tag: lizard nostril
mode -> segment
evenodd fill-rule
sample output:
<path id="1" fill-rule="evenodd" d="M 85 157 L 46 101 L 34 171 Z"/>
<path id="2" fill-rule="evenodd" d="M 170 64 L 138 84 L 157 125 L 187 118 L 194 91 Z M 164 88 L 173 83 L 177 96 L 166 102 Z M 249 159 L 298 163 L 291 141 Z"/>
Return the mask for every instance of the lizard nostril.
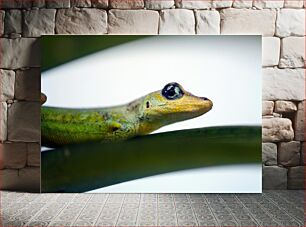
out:
<path id="1" fill-rule="evenodd" d="M 209 99 L 205 97 L 201 97 L 201 99 L 205 100 L 209 100 Z"/>

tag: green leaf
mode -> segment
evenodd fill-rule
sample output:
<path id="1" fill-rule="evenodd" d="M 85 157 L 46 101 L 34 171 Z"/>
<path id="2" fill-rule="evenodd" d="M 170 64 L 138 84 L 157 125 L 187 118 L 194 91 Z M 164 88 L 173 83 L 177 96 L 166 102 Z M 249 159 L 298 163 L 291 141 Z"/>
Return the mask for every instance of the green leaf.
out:
<path id="1" fill-rule="evenodd" d="M 261 163 L 261 127 L 257 126 L 226 126 L 222 127 L 213 127 L 183 130 L 149 135 L 117 143 L 103 143 L 83 144 L 60 148 L 53 150 L 42 152 L 42 192 L 83 192 L 131 180 L 153 175 L 188 169 L 218 165 L 252 163 Z"/>

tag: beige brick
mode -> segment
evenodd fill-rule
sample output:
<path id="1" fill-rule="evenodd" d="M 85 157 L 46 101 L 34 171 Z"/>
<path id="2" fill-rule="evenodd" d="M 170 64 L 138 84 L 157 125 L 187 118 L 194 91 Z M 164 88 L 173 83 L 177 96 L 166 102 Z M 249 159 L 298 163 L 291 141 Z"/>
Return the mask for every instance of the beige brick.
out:
<path id="1" fill-rule="evenodd" d="M 265 119 L 266 118 L 262 119 L 262 138 L 263 142 L 272 142 L 287 141 L 291 141 L 294 137 L 294 132 L 292 127 L 292 123 L 290 119 L 282 118 L 271 118 Z"/>
<path id="2" fill-rule="evenodd" d="M 8 141 L 25 142 L 40 142 L 40 102 L 17 102 L 12 104 L 8 109 Z"/>
<path id="3" fill-rule="evenodd" d="M 280 37 L 297 36 L 304 36 L 305 34 L 305 10 L 303 9 L 282 9 L 278 11 L 278 12 L 276 24 L 276 35 Z"/>
<path id="4" fill-rule="evenodd" d="M 71 7 L 91 7 L 91 0 L 70 0 Z"/>
<path id="5" fill-rule="evenodd" d="M 0 142 L 4 142 L 3 141 L 7 140 L 7 103 L 5 102 L 1 102 L 0 105 Z"/>
<path id="6" fill-rule="evenodd" d="M 40 101 L 41 87 L 41 83 L 40 68 L 30 68 L 32 69 L 22 70 L 17 70 L 16 72 L 15 93 L 15 98 L 18 100 L 36 101 Z"/>
<path id="7" fill-rule="evenodd" d="M 2 36 L 4 33 L 4 24 L 5 12 L 6 11 L 0 10 L 0 35 Z"/>
<path id="8" fill-rule="evenodd" d="M 253 34 L 267 36 L 273 36 L 275 28 L 276 12 L 275 10 L 267 9 L 260 10 L 244 9 L 239 9 L 232 8 L 228 9 L 224 9 L 220 11 L 221 19 L 221 34 L 240 34 L 238 35 L 247 34 Z"/>
<path id="9" fill-rule="evenodd" d="M 298 110 L 295 116 L 294 122 L 295 136 L 295 140 L 301 141 L 305 141 L 305 101 L 298 103 Z"/>
<path id="10" fill-rule="evenodd" d="M 262 162 L 264 165 L 268 165 L 268 166 L 272 165 L 277 165 L 277 145 L 273 143 L 263 143 L 262 146 Z"/>
<path id="11" fill-rule="evenodd" d="M 194 14 L 192 10 L 184 9 L 165 9 L 167 10 L 162 10 L 160 14 L 161 15 L 160 20 L 159 34 L 195 34 L 195 21 Z"/>
<path id="12" fill-rule="evenodd" d="M 220 34 L 220 15 L 218 11 L 204 10 L 197 10 L 195 11 L 196 21 L 196 33 L 199 34 L 205 34 L 209 35 L 214 34 Z"/>
<path id="13" fill-rule="evenodd" d="M 267 115 L 272 115 L 273 113 L 274 106 L 274 102 L 272 101 L 263 101 L 262 104 L 262 116 Z"/>
<path id="14" fill-rule="evenodd" d="M 4 9 L 9 9 L 13 8 L 14 9 L 19 8 L 17 9 L 26 8 L 30 8 L 32 6 L 32 2 L 29 0 L 1 0 L 1 2 L 0 7 Z"/>
<path id="15" fill-rule="evenodd" d="M 45 0 L 33 0 L 32 3 L 32 7 L 35 8 L 44 8 L 46 5 Z"/>
<path id="16" fill-rule="evenodd" d="M 305 145 L 306 147 L 305 142 L 300 143 L 302 144 L 301 147 L 301 160 L 300 161 L 301 165 L 304 165 L 305 167 L 306 163 L 305 150 Z"/>
<path id="17" fill-rule="evenodd" d="M 236 8 L 252 8 L 253 2 L 252 0 L 234 0 L 233 3 L 233 7 Z"/>
<path id="18" fill-rule="evenodd" d="M 288 189 L 300 189 L 298 190 L 304 189 L 304 179 L 305 175 L 304 166 L 299 166 L 297 167 L 293 167 L 289 168 L 288 175 Z"/>
<path id="19" fill-rule="evenodd" d="M 97 8 L 107 8 L 108 6 L 108 1 L 110 0 L 91 0 L 92 6 L 92 7 Z"/>
<path id="20" fill-rule="evenodd" d="M 262 173 L 263 175 L 263 189 L 275 189 L 273 190 L 280 189 L 287 189 L 287 170 L 288 169 L 277 166 L 264 166 L 263 169 Z"/>
<path id="21" fill-rule="evenodd" d="M 0 167 L 2 169 L 4 168 L 19 169 L 23 168 L 26 166 L 27 156 L 27 147 L 25 143 L 0 143 L 0 163 L 2 163 L 2 168 Z"/>
<path id="22" fill-rule="evenodd" d="M 0 68 L 6 68 L 15 69 L 27 67 L 39 67 L 41 58 L 40 56 L 41 48 L 40 50 L 39 40 L 35 38 L 22 38 L 12 39 L 0 38 L 0 47 L 3 54 L 0 63 Z"/>
<path id="23" fill-rule="evenodd" d="M 80 8 L 72 8 L 68 9 L 61 9 L 57 11 L 56 22 L 56 33 L 61 34 L 103 34 L 107 32 L 107 14 L 105 10 L 98 9 L 84 8 L 78 9 Z"/>
<path id="24" fill-rule="evenodd" d="M 300 163 L 300 142 L 296 141 L 292 141 L 288 142 L 282 142 L 279 144 L 278 155 L 278 164 L 284 166 L 298 166 Z"/>
<path id="25" fill-rule="evenodd" d="M 41 153 L 40 144 L 38 143 L 27 143 L 28 152 L 27 159 L 27 165 L 30 166 L 34 166 L 39 167 L 40 165 L 40 161 Z"/>
<path id="26" fill-rule="evenodd" d="M 257 8 L 257 9 L 270 8 L 282 8 L 284 5 L 284 0 L 271 0 L 273 1 L 269 0 L 254 0 L 253 2 L 253 6 Z"/>
<path id="27" fill-rule="evenodd" d="M 303 0 L 284 0 L 284 7 L 287 8 L 303 8 Z"/>
<path id="28" fill-rule="evenodd" d="M 305 99 L 305 77 L 303 69 L 284 69 L 270 68 L 266 68 L 262 70 L 263 74 L 262 86 L 263 86 L 262 90 L 262 94 L 263 100 L 292 100 L 296 101 Z"/>
<path id="29" fill-rule="evenodd" d="M 173 8 L 175 3 L 174 0 L 145 0 L 145 8 L 148 9 L 158 10 L 165 9 Z"/>
<path id="30" fill-rule="evenodd" d="M 132 0 L 134 1 L 128 0 L 109 0 L 109 4 L 110 8 L 121 9 L 139 9 L 144 8 L 144 0 Z"/>
<path id="31" fill-rule="evenodd" d="M 275 66 L 279 64 L 280 50 L 280 39 L 276 37 L 263 37 L 262 40 L 262 65 L 266 67 L 269 66 Z"/>
<path id="32" fill-rule="evenodd" d="M 61 1 L 55 0 L 45 0 L 47 8 L 69 8 L 70 6 L 70 0 L 59 0 Z"/>
<path id="33" fill-rule="evenodd" d="M 275 102 L 275 112 L 280 113 L 289 113 L 297 111 L 297 107 L 295 103 L 290 101 L 287 101 L 279 100 Z"/>
<path id="34" fill-rule="evenodd" d="M 231 0 L 212 0 L 212 8 L 227 8 L 232 6 L 233 1 Z"/>
<path id="35" fill-rule="evenodd" d="M 15 72 L 11 70 L 4 70 L 0 69 L 0 101 L 5 101 L 14 99 L 14 90 L 15 76 Z"/>
<path id="36" fill-rule="evenodd" d="M 145 10 L 109 10 L 109 33 L 112 34 L 157 34 L 158 31 L 159 15 L 157 11 Z"/>
<path id="37" fill-rule="evenodd" d="M 9 190 L 27 192 L 40 192 L 40 168 L 36 167 L 29 167 L 18 170 L 10 169 L 8 169 L 0 170 L 0 176 L 1 182 L 0 186 L 2 190 Z"/>
<path id="38" fill-rule="evenodd" d="M 281 57 L 279 66 L 282 68 L 293 68 L 304 67 L 305 65 L 305 38 L 303 37 L 288 37 L 282 39 L 282 46 Z"/>
<path id="39" fill-rule="evenodd" d="M 56 10 L 54 9 L 32 9 L 34 10 L 29 10 L 24 12 L 23 36 L 26 37 L 38 37 L 42 35 L 50 35 L 54 34 L 55 24 L 55 16 Z"/>
<path id="40" fill-rule="evenodd" d="M 175 4 L 177 8 L 194 9 L 208 9 L 212 7 L 212 1 L 208 0 L 196 0 L 198 1 L 192 0 L 175 0 Z"/>
<path id="41" fill-rule="evenodd" d="M 4 33 L 7 34 L 17 33 L 18 34 L 22 33 L 22 12 L 21 10 L 13 9 L 12 10 L 8 10 L 6 13 L 4 23 Z"/>

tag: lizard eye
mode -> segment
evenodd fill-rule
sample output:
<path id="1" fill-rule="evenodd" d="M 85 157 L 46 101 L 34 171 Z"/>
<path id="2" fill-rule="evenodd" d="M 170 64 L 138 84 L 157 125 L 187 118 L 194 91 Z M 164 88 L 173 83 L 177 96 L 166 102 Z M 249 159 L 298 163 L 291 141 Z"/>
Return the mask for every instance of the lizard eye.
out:
<path id="1" fill-rule="evenodd" d="M 174 100 L 180 98 L 184 95 L 184 93 L 180 87 L 179 84 L 175 83 L 170 83 L 166 85 L 162 90 L 162 94 L 166 99 L 170 100 Z"/>

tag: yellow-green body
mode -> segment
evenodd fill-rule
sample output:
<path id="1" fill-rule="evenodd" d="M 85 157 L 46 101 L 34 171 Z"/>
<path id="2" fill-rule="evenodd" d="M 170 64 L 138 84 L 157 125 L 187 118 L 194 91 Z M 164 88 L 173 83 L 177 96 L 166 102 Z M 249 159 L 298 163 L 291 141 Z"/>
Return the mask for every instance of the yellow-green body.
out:
<path id="1" fill-rule="evenodd" d="M 195 96 L 183 89 L 180 85 L 175 83 L 183 94 L 178 98 L 170 100 L 163 95 L 161 90 L 151 93 L 132 102 L 125 105 L 101 108 L 81 109 L 75 109 L 51 107 L 42 106 L 41 113 L 41 122 L 42 144 L 46 146 L 57 146 L 95 141 L 107 142 L 112 141 L 118 141 L 128 139 L 137 136 L 147 134 L 163 126 L 180 121 L 193 118 L 201 115 L 212 109 L 212 102 L 208 99 Z"/>

